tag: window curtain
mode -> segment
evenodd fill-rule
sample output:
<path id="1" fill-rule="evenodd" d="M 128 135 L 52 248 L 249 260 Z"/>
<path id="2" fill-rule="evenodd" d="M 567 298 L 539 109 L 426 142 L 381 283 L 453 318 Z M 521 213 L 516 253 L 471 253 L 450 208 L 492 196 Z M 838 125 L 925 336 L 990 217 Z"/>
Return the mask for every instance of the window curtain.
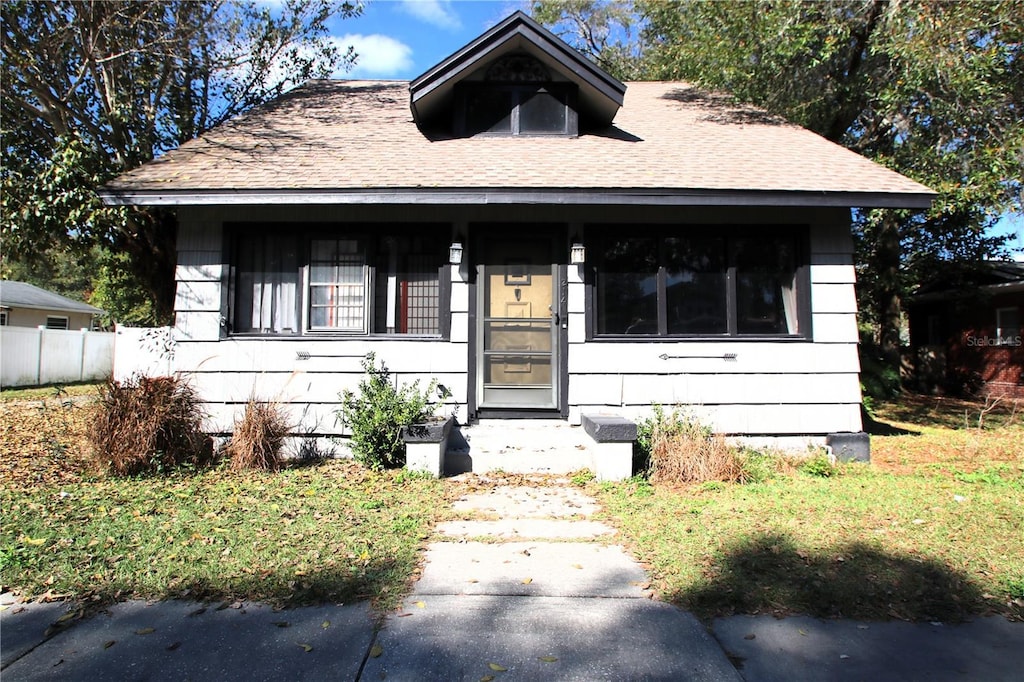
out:
<path id="1" fill-rule="evenodd" d="M 234 324 L 235 331 L 267 333 L 294 333 L 298 330 L 297 313 L 298 261 L 294 240 L 286 237 L 262 236 L 243 240 L 239 248 L 239 258 L 237 315 Z"/>
<path id="2" fill-rule="evenodd" d="M 795 282 L 791 271 L 788 273 L 784 272 L 780 274 L 780 293 L 783 304 L 785 320 L 787 329 L 785 330 L 790 334 L 794 334 L 798 333 L 797 315 L 797 300 Z"/>

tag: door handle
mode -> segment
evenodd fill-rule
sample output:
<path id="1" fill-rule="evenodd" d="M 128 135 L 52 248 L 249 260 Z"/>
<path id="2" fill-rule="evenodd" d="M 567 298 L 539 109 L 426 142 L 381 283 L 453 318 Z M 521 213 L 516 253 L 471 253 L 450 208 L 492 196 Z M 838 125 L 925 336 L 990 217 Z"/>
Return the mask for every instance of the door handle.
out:
<path id="1" fill-rule="evenodd" d="M 560 324 L 560 317 L 559 313 L 553 310 L 552 306 L 548 306 L 553 322 L 556 327 Z"/>

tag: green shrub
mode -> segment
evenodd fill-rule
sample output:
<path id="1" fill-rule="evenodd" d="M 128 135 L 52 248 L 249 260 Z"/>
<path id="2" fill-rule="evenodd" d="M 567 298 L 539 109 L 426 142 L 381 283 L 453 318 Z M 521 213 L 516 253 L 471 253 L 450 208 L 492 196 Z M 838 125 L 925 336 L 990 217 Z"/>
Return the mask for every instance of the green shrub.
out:
<path id="1" fill-rule="evenodd" d="M 763 483 L 772 479 L 779 473 L 780 465 L 780 460 L 777 453 L 750 448 L 743 448 L 738 454 L 742 471 L 741 478 L 742 483 Z"/>
<path id="2" fill-rule="evenodd" d="M 836 473 L 836 467 L 832 460 L 824 453 L 818 453 L 803 461 L 799 464 L 798 469 L 803 472 L 810 475 L 820 477 L 830 477 Z"/>
<path id="3" fill-rule="evenodd" d="M 111 473 L 121 476 L 164 473 L 182 466 L 197 466 L 209 463 L 213 457 L 212 442 L 201 430 L 202 415 L 199 398 L 193 389 L 180 377 L 155 377 L 135 376 L 123 382 L 110 381 L 101 393 L 98 414 L 88 434 L 93 456 L 99 464 Z"/>
<path id="4" fill-rule="evenodd" d="M 336 414 L 337 421 L 351 431 L 350 442 L 353 455 L 357 461 L 373 469 L 394 468 L 405 464 L 405 444 L 401 437 L 401 427 L 425 421 L 431 417 L 433 412 L 431 397 L 439 389 L 436 380 L 431 382 L 425 390 L 420 390 L 418 381 L 397 388 L 383 360 L 377 367 L 375 354 L 371 352 L 361 362 L 365 375 L 358 385 L 358 394 L 347 390 L 342 393 L 342 407 Z M 438 396 L 443 399 L 450 394 L 443 388 Z"/>

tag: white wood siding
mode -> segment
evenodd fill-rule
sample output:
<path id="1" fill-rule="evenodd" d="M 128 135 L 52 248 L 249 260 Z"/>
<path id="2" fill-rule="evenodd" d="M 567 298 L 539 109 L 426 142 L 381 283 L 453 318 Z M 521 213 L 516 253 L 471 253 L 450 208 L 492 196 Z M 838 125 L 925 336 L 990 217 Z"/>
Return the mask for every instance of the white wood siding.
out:
<path id="1" fill-rule="evenodd" d="M 583 223 L 636 221 L 725 225 L 764 222 L 810 225 L 810 268 L 813 341 L 754 341 L 586 342 L 586 289 L 581 266 L 567 267 L 567 321 L 570 422 L 578 423 L 584 412 L 601 411 L 639 418 L 649 416 L 651 403 L 681 404 L 725 433 L 759 435 L 815 435 L 860 429 L 855 280 L 848 211 L 835 209 L 717 209 L 523 206 L 511 215 L 507 207 L 470 207 L 460 209 L 420 206 L 415 219 L 453 223 L 453 237 L 468 245 L 467 224 L 478 221 L 572 222 L 571 234 L 579 235 Z M 288 401 L 298 434 L 335 435 L 344 433 L 334 420 L 342 390 L 355 388 L 362 374 L 360 359 L 372 350 L 400 382 L 439 380 L 454 393 L 443 410 L 465 421 L 468 415 L 470 346 L 470 253 L 461 267 L 451 267 L 451 329 L 449 340 L 317 337 L 285 338 L 222 338 L 228 274 L 224 253 L 223 221 L 409 221 L 408 208 L 383 206 L 245 207 L 209 207 L 180 209 L 174 366 L 187 374 L 205 399 L 211 431 L 230 432 L 248 397 Z M 309 360 L 299 360 L 298 352 L 310 354 Z M 727 353 L 737 355 L 733 361 L 720 358 Z"/>
<path id="2" fill-rule="evenodd" d="M 646 342 L 595 341 L 586 344 L 582 281 L 570 266 L 569 293 L 569 387 L 570 421 L 578 423 L 583 412 L 610 412 L 639 419 L 651 415 L 650 404 L 679 405 L 724 433 L 763 435 L 819 435 L 831 432 L 861 430 L 854 264 L 848 210 L 774 211 L 773 223 L 810 224 L 810 269 L 813 340 L 749 342 L 739 340 Z M 762 221 L 767 210 L 751 220 L 742 210 L 735 214 L 736 223 Z M 691 222 L 727 222 L 702 214 Z M 735 359 L 722 359 L 724 354 L 735 354 Z"/>

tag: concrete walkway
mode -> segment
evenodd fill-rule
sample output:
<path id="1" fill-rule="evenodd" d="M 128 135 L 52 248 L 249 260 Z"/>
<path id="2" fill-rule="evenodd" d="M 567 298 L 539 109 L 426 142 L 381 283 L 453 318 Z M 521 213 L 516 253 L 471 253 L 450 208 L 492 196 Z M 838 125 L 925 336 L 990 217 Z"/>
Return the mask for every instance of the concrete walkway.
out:
<path id="1" fill-rule="evenodd" d="M 89 618 L 79 618 L 68 604 L 20 604 L 7 594 L 0 601 L 0 677 L 7 680 L 494 680 L 880 680 L 1019 680 L 1024 666 L 1024 624 L 984 617 L 961 625 L 825 621 L 804 617 L 737 616 L 715 620 L 710 632 L 690 614 L 650 598 L 646 573 L 616 544 L 613 530 L 589 517 L 597 510 L 594 501 L 569 485 L 562 487 L 501 487 L 469 495 L 455 505 L 464 518 L 438 528 L 444 540 L 429 545 L 422 575 L 400 612 L 388 616 L 379 632 L 366 604 L 310 607 L 277 611 L 261 603 L 203 604 L 182 601 L 121 603 Z"/>
<path id="2" fill-rule="evenodd" d="M 362 678 L 368 680 L 631 680 L 741 680 L 717 643 L 692 615 L 651 599 L 646 573 L 612 540 L 612 529 L 587 518 L 597 509 L 593 500 L 572 487 L 500 487 L 463 497 L 455 506 L 457 512 L 495 520 L 468 520 L 443 524 L 438 531 L 449 537 L 428 547 L 424 571 L 402 611 L 388 618 Z"/>

